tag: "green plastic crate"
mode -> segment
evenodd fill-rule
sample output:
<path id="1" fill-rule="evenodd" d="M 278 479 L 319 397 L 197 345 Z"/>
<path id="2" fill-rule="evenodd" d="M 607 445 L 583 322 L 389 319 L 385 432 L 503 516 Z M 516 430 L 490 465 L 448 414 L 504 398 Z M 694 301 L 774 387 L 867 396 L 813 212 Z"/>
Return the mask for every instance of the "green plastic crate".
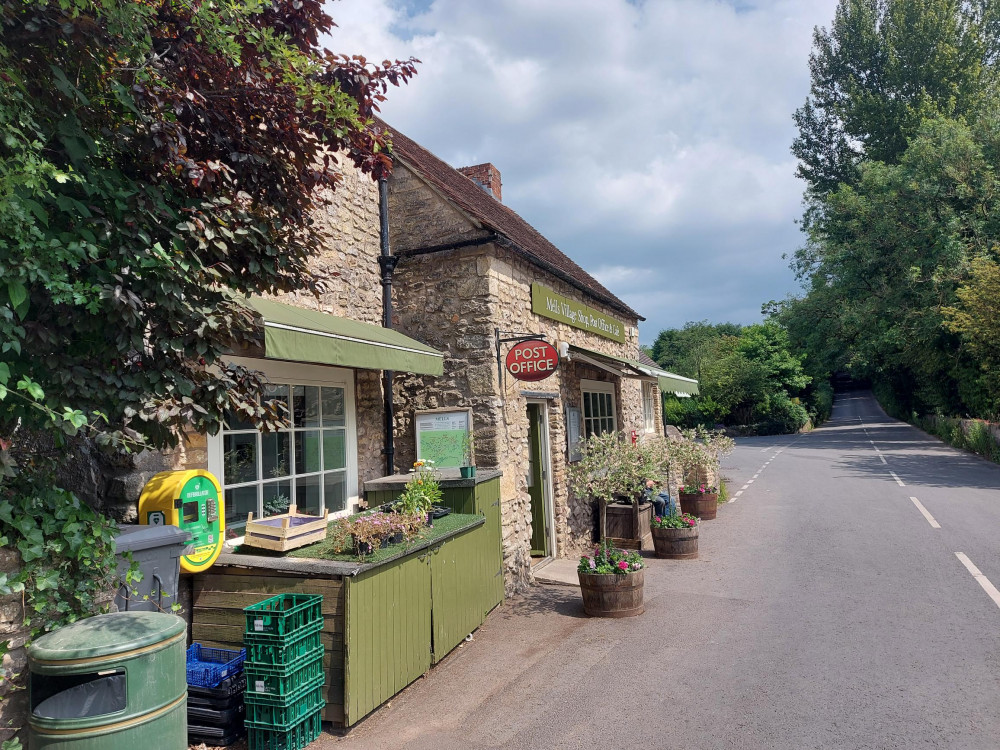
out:
<path id="1" fill-rule="evenodd" d="M 291 637 L 297 634 L 309 625 L 322 620 L 322 595 L 286 593 L 274 596 L 252 605 L 244 609 L 246 623 L 245 632 L 255 636 Z"/>
<path id="2" fill-rule="evenodd" d="M 312 652 L 321 646 L 320 634 L 323 624 L 322 620 L 306 626 L 304 630 L 291 637 L 258 636 L 251 634 L 244 634 L 244 646 L 246 650 L 246 662 L 275 666 L 284 666 L 292 663 Z"/>
<path id="3" fill-rule="evenodd" d="M 245 695 L 245 723 L 247 727 L 277 730 L 285 730 L 312 713 L 323 708 L 325 704 L 323 693 L 324 677 L 320 675 L 305 687 L 286 697 L 268 696 L 251 697 L 249 693 Z"/>
<path id="4" fill-rule="evenodd" d="M 268 696 L 287 696 L 302 688 L 323 674 L 323 658 L 324 650 L 322 646 L 285 665 L 277 665 L 250 663 L 245 663 L 244 669 L 246 676 L 246 693 L 247 697 Z"/>
<path id="5" fill-rule="evenodd" d="M 278 730 L 252 727 L 248 727 L 248 750 L 302 750 L 319 736 L 321 729 L 321 717 L 320 710 L 302 719 L 287 730 Z"/>

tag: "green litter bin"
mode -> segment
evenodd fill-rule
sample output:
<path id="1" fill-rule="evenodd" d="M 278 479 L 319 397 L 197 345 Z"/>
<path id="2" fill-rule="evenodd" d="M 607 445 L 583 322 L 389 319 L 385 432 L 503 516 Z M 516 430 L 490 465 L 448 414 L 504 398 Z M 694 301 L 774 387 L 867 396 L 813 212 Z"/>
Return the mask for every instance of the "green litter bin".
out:
<path id="1" fill-rule="evenodd" d="M 175 615 L 156 612 L 126 612 L 94 616 L 39 637 L 27 650 L 30 681 L 29 750 L 183 750 L 187 749 L 186 623 Z"/>

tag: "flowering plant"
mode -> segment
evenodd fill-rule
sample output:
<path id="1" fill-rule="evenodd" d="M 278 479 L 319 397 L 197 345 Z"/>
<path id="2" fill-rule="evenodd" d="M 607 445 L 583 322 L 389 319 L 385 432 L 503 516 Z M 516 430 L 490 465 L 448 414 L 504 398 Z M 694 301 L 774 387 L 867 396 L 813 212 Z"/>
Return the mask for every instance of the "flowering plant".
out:
<path id="1" fill-rule="evenodd" d="M 381 547 L 384 540 L 388 539 L 394 532 L 392 515 L 375 510 L 374 512 L 362 514 L 349 521 L 349 531 L 354 539 L 355 551 L 362 557 L 365 550 L 372 551 Z"/>
<path id="2" fill-rule="evenodd" d="M 714 485 L 710 486 L 703 483 L 701 484 L 687 484 L 679 488 L 679 492 L 687 495 L 698 494 L 713 494 L 718 492 L 718 488 Z"/>
<path id="3" fill-rule="evenodd" d="M 616 548 L 606 539 L 596 547 L 592 556 L 582 556 L 577 570 L 582 573 L 603 574 L 616 574 L 621 575 L 640 570 L 644 567 L 643 560 L 637 551 L 626 551 Z"/>
<path id="4" fill-rule="evenodd" d="M 410 471 L 412 476 L 408 481 L 403 492 L 395 503 L 395 509 L 401 513 L 411 515 L 430 512 L 433 505 L 440 502 L 442 498 L 442 493 L 433 468 L 433 460 L 417 460 Z"/>
<path id="5" fill-rule="evenodd" d="M 651 528 L 668 529 L 683 529 L 696 527 L 698 523 L 698 517 L 686 513 L 661 516 L 656 516 L 652 519 L 650 524 Z"/>

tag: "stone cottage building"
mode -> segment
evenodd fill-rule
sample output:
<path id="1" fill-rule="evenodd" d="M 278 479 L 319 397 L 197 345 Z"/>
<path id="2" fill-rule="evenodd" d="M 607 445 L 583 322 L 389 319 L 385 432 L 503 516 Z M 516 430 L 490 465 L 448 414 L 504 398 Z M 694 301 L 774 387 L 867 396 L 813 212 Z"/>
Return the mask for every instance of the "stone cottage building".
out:
<path id="1" fill-rule="evenodd" d="M 389 181 L 389 226 L 393 254 L 399 258 L 393 281 L 393 327 L 445 354 L 443 377 L 408 376 L 396 379 L 396 466 L 404 466 L 415 457 L 414 412 L 465 406 L 473 411 L 476 464 L 500 469 L 505 569 L 508 589 L 530 582 L 532 559 L 573 556 L 593 543 L 594 513 L 590 500 L 571 497 L 566 470 L 577 440 L 609 429 L 642 435 L 663 434 L 660 389 L 695 392 L 696 384 L 640 362 L 638 323 L 644 319 L 503 203 L 500 173 L 491 163 L 455 170 L 398 131 L 392 130 L 394 172 Z M 499 366 L 513 338 L 537 335 L 557 348 L 562 359 L 555 374 L 533 383 L 518 381 Z"/>

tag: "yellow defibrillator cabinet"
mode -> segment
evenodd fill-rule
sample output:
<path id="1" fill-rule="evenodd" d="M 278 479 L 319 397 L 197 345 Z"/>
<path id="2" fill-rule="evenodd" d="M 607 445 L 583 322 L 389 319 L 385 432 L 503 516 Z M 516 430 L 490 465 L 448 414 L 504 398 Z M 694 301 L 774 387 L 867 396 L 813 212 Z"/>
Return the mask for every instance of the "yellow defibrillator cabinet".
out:
<path id="1" fill-rule="evenodd" d="M 181 570 L 188 572 L 197 572 L 205 570 L 215 562 L 223 547 L 225 535 L 225 518 L 223 497 L 220 484 L 212 474 L 203 469 L 159 472 L 146 484 L 140 496 L 138 509 L 139 523 L 145 525 L 173 525 L 191 533 L 191 540 L 187 552 L 180 557 Z"/>

